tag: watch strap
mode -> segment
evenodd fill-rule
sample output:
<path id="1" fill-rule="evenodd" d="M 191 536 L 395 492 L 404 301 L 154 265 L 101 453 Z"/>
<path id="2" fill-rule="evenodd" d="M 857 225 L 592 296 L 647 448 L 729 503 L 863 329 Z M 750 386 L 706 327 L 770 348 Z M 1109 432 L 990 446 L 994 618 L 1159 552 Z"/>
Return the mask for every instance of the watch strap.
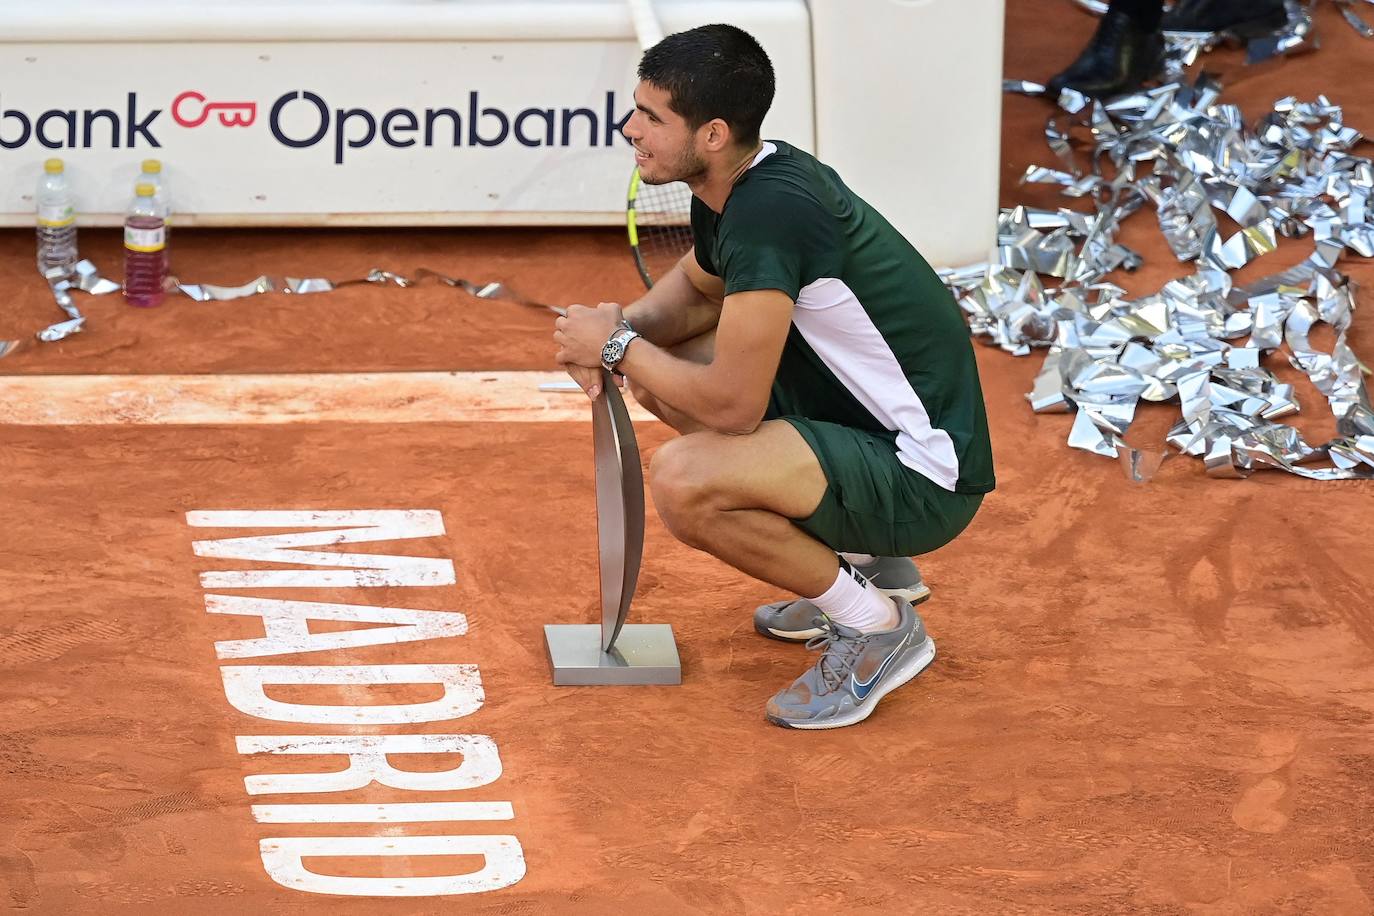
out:
<path id="1" fill-rule="evenodd" d="M 603 366 L 614 373 L 619 374 L 617 367 L 623 359 L 630 341 L 642 336 L 626 323 L 622 322 L 612 333 L 603 347 Z M 604 355 L 606 351 L 613 343 L 618 343 L 618 354 L 613 361 L 608 360 Z"/>

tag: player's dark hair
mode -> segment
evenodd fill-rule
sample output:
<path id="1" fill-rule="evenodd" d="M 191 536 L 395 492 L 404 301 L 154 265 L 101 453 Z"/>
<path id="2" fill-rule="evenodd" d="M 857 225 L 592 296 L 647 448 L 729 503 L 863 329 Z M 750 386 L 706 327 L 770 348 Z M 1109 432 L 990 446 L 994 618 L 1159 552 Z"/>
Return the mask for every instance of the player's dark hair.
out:
<path id="1" fill-rule="evenodd" d="M 638 78 L 670 93 L 670 107 L 694 129 L 717 117 L 728 124 L 738 146 L 751 146 L 758 142 L 761 124 L 772 103 L 775 89 L 774 71 L 766 52 L 750 34 L 734 26 L 723 24 L 711 24 L 670 35 L 643 53 L 638 69 Z"/>

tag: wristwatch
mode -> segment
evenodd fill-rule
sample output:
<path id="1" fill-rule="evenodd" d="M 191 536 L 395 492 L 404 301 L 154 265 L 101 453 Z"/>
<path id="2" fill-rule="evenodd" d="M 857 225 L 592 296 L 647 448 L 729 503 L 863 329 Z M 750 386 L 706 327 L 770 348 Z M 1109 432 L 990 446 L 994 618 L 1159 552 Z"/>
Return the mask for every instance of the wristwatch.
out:
<path id="1" fill-rule="evenodd" d="M 614 330 L 602 349 L 601 356 L 603 367 L 612 372 L 618 374 L 618 366 L 624 357 L 629 343 L 640 336 L 627 322 L 622 320 L 619 326 Z"/>

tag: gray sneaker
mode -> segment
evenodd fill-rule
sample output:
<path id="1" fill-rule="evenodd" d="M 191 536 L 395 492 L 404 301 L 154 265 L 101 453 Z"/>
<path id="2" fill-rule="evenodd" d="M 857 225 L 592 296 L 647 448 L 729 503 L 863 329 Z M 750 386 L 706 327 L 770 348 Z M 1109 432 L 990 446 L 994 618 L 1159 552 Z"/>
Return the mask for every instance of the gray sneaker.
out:
<path id="1" fill-rule="evenodd" d="M 812 602 L 803 597 L 762 605 L 755 610 L 754 619 L 756 631 L 769 638 L 793 642 L 802 642 L 819 635 L 822 631 L 814 622 L 821 612 Z M 903 598 L 914 606 L 930 598 L 931 590 L 925 584 L 914 561 L 906 557 L 879 557 L 871 565 L 852 567 L 889 596 Z"/>
<path id="2" fill-rule="evenodd" d="M 866 635 L 821 616 L 817 622 L 823 633 L 808 642 L 808 648 L 824 650 L 818 662 L 790 686 L 769 700 L 765 711 L 768 720 L 780 726 L 801 729 L 830 729 L 855 724 L 867 718 L 885 695 L 913 678 L 931 663 L 935 656 L 935 647 L 920 618 L 906 600 L 895 598 L 901 621 L 895 629 Z"/>

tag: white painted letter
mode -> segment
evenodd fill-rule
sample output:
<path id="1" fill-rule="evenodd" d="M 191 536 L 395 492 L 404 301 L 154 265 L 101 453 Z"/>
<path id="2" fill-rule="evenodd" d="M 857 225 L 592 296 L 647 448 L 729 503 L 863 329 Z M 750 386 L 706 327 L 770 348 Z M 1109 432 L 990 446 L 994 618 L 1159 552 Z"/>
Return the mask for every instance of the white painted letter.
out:
<path id="1" fill-rule="evenodd" d="M 253 816 L 259 823 L 400 823 L 511 820 L 515 816 L 510 802 L 422 802 L 424 803 L 252 805 Z"/>
<path id="2" fill-rule="evenodd" d="M 362 788 L 374 782 L 391 788 L 419 791 L 439 791 L 477 788 L 495 782 L 503 771 L 496 743 L 486 735 L 348 735 L 344 736 L 239 736 L 236 740 L 240 754 L 347 754 L 349 766 L 341 771 L 319 773 L 251 775 L 244 779 L 249 795 L 350 791 Z M 462 762 L 457 768 L 439 771 L 410 771 L 393 768 L 387 754 L 423 754 L 448 753 L 462 755 Z"/>
<path id="3" fill-rule="evenodd" d="M 266 638 L 222 641 L 215 643 L 218 658 L 247 658 L 398 643 L 465 635 L 468 622 L 462 613 L 269 599 L 241 596 L 207 595 L 204 600 L 208 613 L 262 617 Z M 395 624 L 391 626 L 312 633 L 308 621 L 313 619 Z"/>
<path id="4" fill-rule="evenodd" d="M 274 528 L 310 528 L 356 526 L 337 530 L 220 539 L 192 542 L 196 556 L 345 568 L 338 570 L 265 570 L 205 572 L 200 576 L 203 588 L 434 586 L 455 584 L 454 564 L 448 559 L 297 550 L 306 546 L 407 539 L 443 535 L 444 529 L 440 512 L 432 510 L 265 511 L 193 511 L 186 514 L 191 527 Z"/>
<path id="5" fill-rule="evenodd" d="M 400 724 L 438 721 L 466 717 L 481 707 L 485 697 L 476 665 L 382 665 L 378 666 L 251 666 L 223 667 L 221 671 L 227 700 L 236 708 L 249 715 L 276 721 L 318 724 Z M 301 684 L 363 686 L 402 684 L 439 684 L 445 692 L 440 699 L 423 703 L 392 705 L 308 705 L 282 702 L 266 697 L 265 685 L 297 685 Z"/>
<path id="6" fill-rule="evenodd" d="M 525 876 L 526 867 L 522 849 L 517 837 L 506 835 L 479 836 L 309 837 L 263 839 L 260 844 L 261 856 L 268 875 L 276 882 L 291 889 L 315 893 L 356 896 L 437 896 L 488 892 L 513 885 Z M 423 877 L 366 877 L 323 875 L 306 869 L 301 861 L 306 857 L 480 855 L 485 859 L 481 871 L 466 874 Z"/>

